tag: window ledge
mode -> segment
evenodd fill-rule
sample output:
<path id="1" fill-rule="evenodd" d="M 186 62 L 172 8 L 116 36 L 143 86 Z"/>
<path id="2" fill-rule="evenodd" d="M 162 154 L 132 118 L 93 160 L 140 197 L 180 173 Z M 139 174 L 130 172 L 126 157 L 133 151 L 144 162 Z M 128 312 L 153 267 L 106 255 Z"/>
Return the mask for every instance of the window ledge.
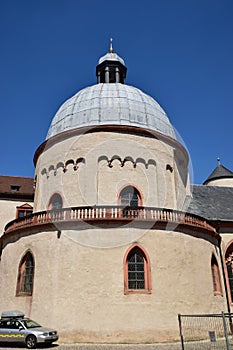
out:
<path id="1" fill-rule="evenodd" d="M 32 297 L 32 293 L 27 293 L 19 292 L 21 293 L 17 293 L 16 296 L 17 297 Z"/>
<path id="2" fill-rule="evenodd" d="M 136 290 L 132 289 L 133 290 L 129 289 L 127 290 L 125 290 L 124 293 L 125 295 L 132 294 L 150 294 L 152 293 L 151 290 L 144 289 L 138 290 L 134 289 Z"/>
<path id="3" fill-rule="evenodd" d="M 214 296 L 222 296 L 223 298 L 223 293 L 218 291 L 214 291 Z"/>

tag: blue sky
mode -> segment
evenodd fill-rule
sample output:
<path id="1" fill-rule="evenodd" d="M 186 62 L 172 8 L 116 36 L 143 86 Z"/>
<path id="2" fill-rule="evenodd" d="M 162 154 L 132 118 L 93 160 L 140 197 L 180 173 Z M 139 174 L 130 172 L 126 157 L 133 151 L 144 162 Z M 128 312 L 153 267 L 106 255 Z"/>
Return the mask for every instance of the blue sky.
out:
<path id="1" fill-rule="evenodd" d="M 221 157 L 221 163 L 233 171 L 233 12 L 233 0 L 121 0 L 115 1 L 97 0 L 0 0 L 0 75 L 1 151 L 0 174 L 5 175 L 34 176 L 33 155 L 37 148 L 45 139 L 50 122 L 60 105 L 79 90 L 85 87 L 96 83 L 95 68 L 99 58 L 109 50 L 109 38 L 113 37 L 113 49 L 124 59 L 128 69 L 127 84 L 136 86 L 156 99 L 167 113 L 171 121 L 182 137 L 190 154 L 194 177 L 194 183 L 202 183 L 217 165 L 217 157 Z"/>

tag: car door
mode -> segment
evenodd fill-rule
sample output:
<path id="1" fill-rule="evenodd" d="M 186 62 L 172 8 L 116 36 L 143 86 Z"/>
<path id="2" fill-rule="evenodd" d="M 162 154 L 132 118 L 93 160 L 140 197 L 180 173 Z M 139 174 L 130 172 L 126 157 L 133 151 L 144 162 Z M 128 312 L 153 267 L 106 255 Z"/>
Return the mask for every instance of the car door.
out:
<path id="1" fill-rule="evenodd" d="M 9 337 L 10 341 L 15 342 L 22 342 L 24 338 L 24 334 L 22 332 L 19 328 L 21 325 L 19 321 L 17 320 L 12 320 L 10 321 L 9 330 L 10 328 Z"/>
<path id="2" fill-rule="evenodd" d="M 11 341 L 11 333 L 10 324 L 10 320 L 0 320 L 0 341 L 3 342 L 7 342 Z"/>

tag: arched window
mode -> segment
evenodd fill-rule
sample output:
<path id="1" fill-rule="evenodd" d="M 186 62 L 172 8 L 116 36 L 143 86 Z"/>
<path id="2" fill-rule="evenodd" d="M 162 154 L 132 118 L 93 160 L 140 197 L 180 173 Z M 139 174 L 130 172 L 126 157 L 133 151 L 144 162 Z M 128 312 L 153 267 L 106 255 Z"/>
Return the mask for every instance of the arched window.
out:
<path id="1" fill-rule="evenodd" d="M 228 285 L 229 290 L 231 298 L 231 302 L 233 302 L 233 243 L 231 243 L 228 247 L 225 254 L 225 261 L 227 269 Z"/>
<path id="2" fill-rule="evenodd" d="M 33 289 L 34 269 L 34 259 L 31 253 L 27 252 L 22 259 L 19 266 L 18 273 L 16 296 L 25 295 L 32 295 Z"/>
<path id="3" fill-rule="evenodd" d="M 137 207 L 142 205 L 142 201 L 139 192 L 135 187 L 131 186 L 126 186 L 120 193 L 119 200 L 119 204 L 123 206 L 124 207 L 122 211 L 122 213 L 123 217 L 134 218 L 138 216 L 138 211 Z"/>
<path id="4" fill-rule="evenodd" d="M 213 288 L 214 294 L 222 294 L 222 290 L 220 277 L 220 273 L 217 261 L 215 256 L 213 255 L 212 254 L 211 265 L 212 278 L 213 284 Z"/>
<path id="5" fill-rule="evenodd" d="M 121 191 L 120 196 L 120 204 L 124 206 L 136 206 L 141 205 L 141 199 L 140 195 L 138 191 L 135 187 L 131 186 L 127 186 Z"/>
<path id="6" fill-rule="evenodd" d="M 149 258 L 145 252 L 137 245 L 135 245 L 126 253 L 124 261 L 124 268 L 125 276 L 124 280 L 125 290 L 125 294 L 132 293 L 151 293 L 151 284 L 150 267 Z"/>
<path id="7" fill-rule="evenodd" d="M 49 209 L 53 209 L 51 210 L 57 209 L 61 209 L 63 207 L 63 203 L 62 198 L 58 193 L 56 193 L 50 198 L 49 205 Z"/>

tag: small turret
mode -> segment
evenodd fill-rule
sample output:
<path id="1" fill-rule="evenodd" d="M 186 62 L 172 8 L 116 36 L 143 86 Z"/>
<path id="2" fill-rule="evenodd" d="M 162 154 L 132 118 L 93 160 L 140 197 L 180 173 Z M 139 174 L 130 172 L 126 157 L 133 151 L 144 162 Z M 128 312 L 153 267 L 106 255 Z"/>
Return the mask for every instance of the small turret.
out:
<path id="1" fill-rule="evenodd" d="M 221 158 L 217 158 L 218 164 L 217 166 L 210 175 L 204 182 L 203 185 L 216 186 L 222 186 L 233 187 L 233 172 L 228 169 L 222 165 L 221 166 L 220 159 Z"/>

